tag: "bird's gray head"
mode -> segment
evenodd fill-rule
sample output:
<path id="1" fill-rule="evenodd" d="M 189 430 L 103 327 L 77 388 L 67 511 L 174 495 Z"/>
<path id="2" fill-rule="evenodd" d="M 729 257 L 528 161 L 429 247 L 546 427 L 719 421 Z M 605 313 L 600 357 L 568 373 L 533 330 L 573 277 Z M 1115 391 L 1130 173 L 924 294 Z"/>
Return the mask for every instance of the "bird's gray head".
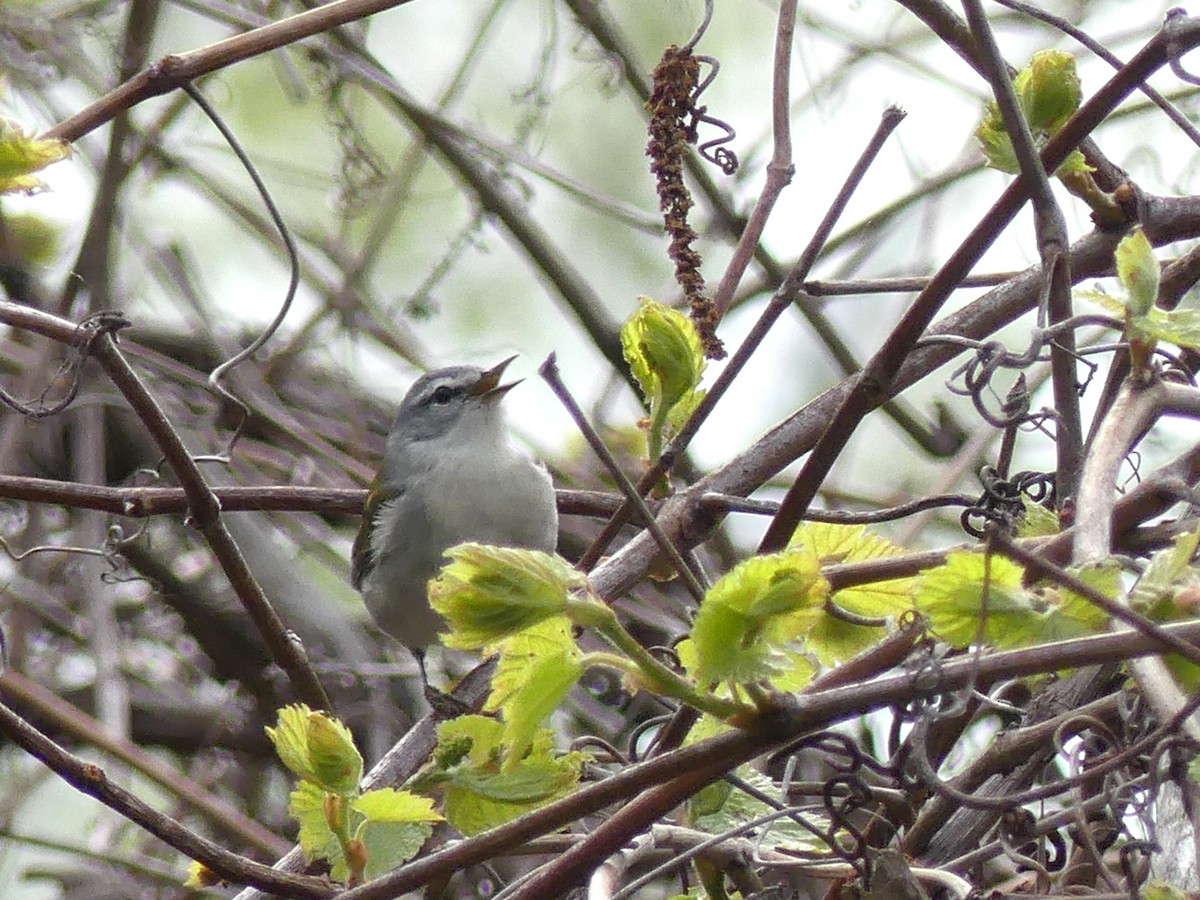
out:
<path id="1" fill-rule="evenodd" d="M 487 371 L 473 366 L 452 366 L 426 373 L 415 382 L 402 400 L 392 431 L 392 439 L 411 445 L 446 440 L 457 442 L 465 439 L 474 431 L 486 429 L 502 433 L 502 419 L 498 403 L 505 393 L 518 383 L 499 384 L 504 368 L 516 357 L 510 357 Z"/>

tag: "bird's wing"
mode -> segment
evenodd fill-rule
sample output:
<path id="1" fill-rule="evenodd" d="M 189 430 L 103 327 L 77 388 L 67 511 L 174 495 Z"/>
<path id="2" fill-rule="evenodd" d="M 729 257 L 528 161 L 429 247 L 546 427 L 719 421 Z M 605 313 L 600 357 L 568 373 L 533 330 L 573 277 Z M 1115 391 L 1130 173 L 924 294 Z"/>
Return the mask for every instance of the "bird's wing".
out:
<path id="1" fill-rule="evenodd" d="M 377 479 L 372 485 L 368 494 L 361 523 L 352 548 L 351 565 L 351 584 L 356 589 L 361 590 L 365 580 L 377 563 L 377 547 L 382 537 L 379 533 L 379 529 L 389 527 L 387 514 L 403 499 L 404 490 L 395 488 L 384 488 Z"/>

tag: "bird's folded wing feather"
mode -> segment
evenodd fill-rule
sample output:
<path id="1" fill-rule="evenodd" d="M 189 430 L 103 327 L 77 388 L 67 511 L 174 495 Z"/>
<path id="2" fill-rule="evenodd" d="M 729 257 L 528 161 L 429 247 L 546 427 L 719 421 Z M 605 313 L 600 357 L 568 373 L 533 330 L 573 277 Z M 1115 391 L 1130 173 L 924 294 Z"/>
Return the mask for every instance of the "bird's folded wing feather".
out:
<path id="1" fill-rule="evenodd" d="M 352 548 L 351 565 L 351 584 L 356 589 L 361 590 L 364 582 L 377 563 L 377 549 L 382 541 L 381 529 L 385 529 L 392 525 L 394 518 L 391 514 L 403 498 L 405 492 L 401 489 L 386 489 L 375 483 L 369 492 L 363 517 Z"/>

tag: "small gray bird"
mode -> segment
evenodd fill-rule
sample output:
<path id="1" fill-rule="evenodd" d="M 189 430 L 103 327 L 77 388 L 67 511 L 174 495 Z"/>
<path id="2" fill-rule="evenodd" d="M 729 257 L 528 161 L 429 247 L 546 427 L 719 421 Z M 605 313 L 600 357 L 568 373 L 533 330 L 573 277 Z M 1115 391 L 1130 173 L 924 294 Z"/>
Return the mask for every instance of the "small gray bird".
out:
<path id="1" fill-rule="evenodd" d="M 444 564 L 443 551 L 459 543 L 470 541 L 554 552 L 558 525 L 554 488 L 545 467 L 527 457 L 509 443 L 500 401 L 518 382 L 498 383 L 512 356 L 487 371 L 471 366 L 451 366 L 419 377 L 404 397 L 387 440 L 383 461 L 368 494 L 363 519 L 353 547 L 351 579 L 377 624 L 412 650 L 423 670 L 424 649 L 435 642 L 444 622 L 429 606 L 426 585 Z"/>

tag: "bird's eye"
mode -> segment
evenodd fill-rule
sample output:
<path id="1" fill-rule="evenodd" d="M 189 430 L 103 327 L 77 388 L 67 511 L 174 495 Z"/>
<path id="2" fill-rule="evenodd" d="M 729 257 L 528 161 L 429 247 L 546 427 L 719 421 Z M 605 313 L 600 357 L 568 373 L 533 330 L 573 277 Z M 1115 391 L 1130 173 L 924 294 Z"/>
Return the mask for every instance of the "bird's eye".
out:
<path id="1" fill-rule="evenodd" d="M 454 396 L 454 391 L 448 386 L 442 385 L 435 389 L 430 399 L 433 404 L 440 405 L 444 405 L 450 402 Z"/>

